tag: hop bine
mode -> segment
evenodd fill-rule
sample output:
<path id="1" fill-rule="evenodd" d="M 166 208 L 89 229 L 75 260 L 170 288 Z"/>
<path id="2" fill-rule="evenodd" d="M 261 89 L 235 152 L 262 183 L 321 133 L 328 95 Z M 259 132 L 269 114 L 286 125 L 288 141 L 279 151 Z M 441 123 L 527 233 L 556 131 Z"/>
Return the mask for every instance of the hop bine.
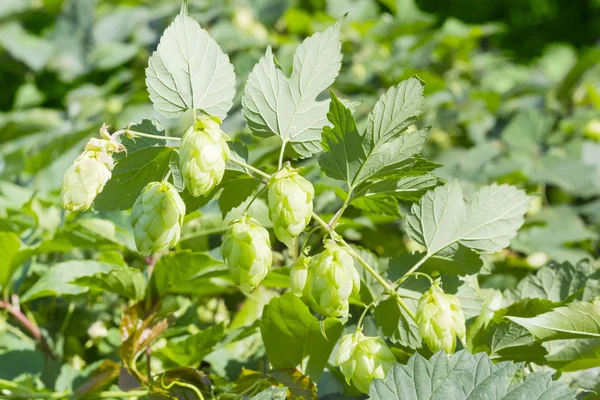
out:
<path id="1" fill-rule="evenodd" d="M 222 244 L 221 249 L 223 257 L 229 267 L 230 273 L 235 283 L 240 286 L 241 290 L 246 293 L 253 291 L 267 275 L 272 263 L 272 254 L 268 232 L 260 223 L 247 215 L 243 215 L 242 217 L 231 222 Z"/>
<path id="2" fill-rule="evenodd" d="M 84 211 L 89 209 L 96 197 L 103 189 L 107 181 L 111 178 L 114 165 L 112 154 L 123 150 L 123 146 L 110 136 L 105 125 L 100 129 L 101 138 L 91 138 L 86 145 L 83 153 L 77 157 L 73 164 L 69 167 L 64 176 L 61 191 L 61 197 L 63 208 L 70 211 Z"/>
<path id="3" fill-rule="evenodd" d="M 183 134 L 179 157 L 179 165 L 184 183 L 191 194 L 195 197 L 207 194 L 220 183 L 223 177 L 226 165 L 230 156 L 230 151 L 226 142 L 227 136 L 220 128 L 220 123 L 213 117 L 202 116 L 191 126 Z"/>
<path id="4" fill-rule="evenodd" d="M 310 221 L 313 207 L 314 188 L 310 182 L 298 174 L 297 170 L 290 167 L 289 163 L 285 163 L 287 164 L 271 178 L 268 184 L 268 195 L 269 213 L 271 221 L 273 222 L 275 234 L 278 239 L 289 247 L 294 246 L 294 240 L 306 227 Z"/>
<path id="5" fill-rule="evenodd" d="M 131 213 L 131 217 L 136 245 L 140 254 L 147 255 L 174 247 L 179 240 L 186 208 L 184 203 L 177 191 L 169 182 L 152 182 L 147 185 L 134 203 Z"/>
<path id="6" fill-rule="evenodd" d="M 325 240 L 325 250 L 311 259 L 308 268 L 308 274 L 302 295 L 315 311 L 325 316 L 346 318 L 348 314 L 348 300 L 351 294 L 360 290 L 360 278 L 354 266 L 354 261 L 351 255 L 343 248 L 331 240 Z"/>
<path id="7" fill-rule="evenodd" d="M 367 337 L 359 331 L 354 334 L 347 334 L 341 340 L 338 352 L 336 356 L 336 363 L 340 368 L 348 383 L 352 382 L 361 392 L 368 393 L 369 387 L 373 379 L 384 379 L 388 371 L 395 362 L 395 357 L 384 341 L 381 337 Z"/>
<path id="8" fill-rule="evenodd" d="M 423 294 L 418 303 L 418 308 L 416 316 L 420 334 L 423 339 L 432 352 L 436 352 L 442 350 L 449 354 L 453 353 L 456 347 L 456 340 L 457 336 L 465 343 L 465 332 L 466 334 L 465 319 L 461 307 L 459 299 L 453 295 L 444 293 L 440 285 L 439 279 L 433 283 L 431 288 Z"/>

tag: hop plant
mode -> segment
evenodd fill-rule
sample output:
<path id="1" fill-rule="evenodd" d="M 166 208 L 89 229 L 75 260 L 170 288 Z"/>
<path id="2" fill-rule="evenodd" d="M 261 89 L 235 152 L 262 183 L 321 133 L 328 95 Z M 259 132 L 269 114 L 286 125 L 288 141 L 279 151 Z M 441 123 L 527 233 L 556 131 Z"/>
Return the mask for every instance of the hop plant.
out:
<path id="1" fill-rule="evenodd" d="M 174 247 L 179 240 L 186 208 L 184 203 L 177 191 L 169 182 L 151 182 L 145 187 L 134 203 L 131 213 L 131 217 L 136 245 L 140 254 L 147 255 Z"/>
<path id="2" fill-rule="evenodd" d="M 266 276 L 272 264 L 272 252 L 270 246 L 269 234 L 266 229 L 261 226 L 259 222 L 246 215 L 231 222 L 222 244 L 221 249 L 222 255 L 228 266 L 232 277 L 235 283 L 240 286 L 243 292 L 248 293 L 254 290 Z"/>
<path id="3" fill-rule="evenodd" d="M 360 288 L 360 278 L 357 271 L 354 267 L 353 257 L 343 248 L 331 240 L 326 240 L 324 251 L 312 258 L 308 267 L 308 274 L 302 295 L 315 311 L 325 316 L 346 318 L 348 314 L 348 300 L 353 291 L 358 292 Z"/>
<path id="4" fill-rule="evenodd" d="M 292 266 L 290 269 L 290 288 L 293 294 L 301 298 L 304 287 L 305 287 L 308 275 L 308 268 L 311 258 L 303 255 L 298 258 L 298 259 Z"/>
<path id="5" fill-rule="evenodd" d="M 439 279 L 434 282 L 429 290 L 423 294 L 418 303 L 418 308 L 416 316 L 420 334 L 423 339 L 432 352 L 436 352 L 442 350 L 449 354 L 453 353 L 456 347 L 456 341 L 457 335 L 464 343 L 466 334 L 465 319 L 461 307 L 459 299 L 453 295 L 444 293 L 440 285 Z"/>
<path id="6" fill-rule="evenodd" d="M 313 208 L 314 189 L 311 183 L 300 175 L 297 171 L 287 164 L 271 178 L 268 185 L 268 199 L 270 219 L 273 222 L 275 235 L 278 239 L 289 247 L 293 246 L 295 238 L 303 231 L 310 221 Z"/>
<path id="7" fill-rule="evenodd" d="M 185 186 L 194 197 L 205 195 L 220 183 L 223 177 L 226 165 L 230 156 L 230 151 L 225 140 L 227 136 L 220 128 L 220 123 L 213 117 L 202 116 L 185 131 L 182 140 L 179 157 L 179 166 Z"/>
<path id="8" fill-rule="evenodd" d="M 367 337 L 359 331 L 354 334 L 347 334 L 341 340 L 336 359 L 336 363 L 340 368 L 348 383 L 352 382 L 361 392 L 368 393 L 369 387 L 373 379 L 384 379 L 388 371 L 395 362 L 395 358 L 392 352 L 387 346 L 382 338 L 378 337 Z"/>

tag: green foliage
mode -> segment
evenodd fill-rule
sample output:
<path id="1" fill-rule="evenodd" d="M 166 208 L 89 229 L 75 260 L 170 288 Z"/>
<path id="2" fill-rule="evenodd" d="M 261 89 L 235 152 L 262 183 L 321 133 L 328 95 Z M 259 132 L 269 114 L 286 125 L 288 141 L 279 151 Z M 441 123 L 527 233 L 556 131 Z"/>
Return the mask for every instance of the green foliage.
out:
<path id="1" fill-rule="evenodd" d="M 150 2 L 28 1 L 6 0 L 0 6 L 0 132 L 0 398 L 347 399 L 369 392 L 372 399 L 451 398 L 594 398 L 581 390 L 600 390 L 599 302 L 600 152 L 600 73 L 598 53 L 555 43 L 527 64 L 517 64 L 492 45 L 501 31 L 496 24 L 472 25 L 451 18 L 440 24 L 409 0 L 229 1 Z M 68 211 L 61 207 L 61 185 L 65 171 L 78 169 L 84 147 L 105 167 L 70 174 Z M 144 187 L 168 187 L 170 196 L 144 196 Z M 440 347 L 456 354 L 431 353 Z"/>

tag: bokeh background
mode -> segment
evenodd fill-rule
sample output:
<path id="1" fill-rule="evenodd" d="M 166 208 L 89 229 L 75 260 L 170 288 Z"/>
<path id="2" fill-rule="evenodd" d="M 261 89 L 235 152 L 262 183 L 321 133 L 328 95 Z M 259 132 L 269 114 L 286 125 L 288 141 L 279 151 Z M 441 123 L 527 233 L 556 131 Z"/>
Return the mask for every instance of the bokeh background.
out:
<path id="1" fill-rule="evenodd" d="M 600 190 L 600 0 L 189 0 L 189 11 L 229 54 L 237 75 L 238 96 L 223 129 L 250 144 L 262 159 L 276 158 L 277 143 L 266 141 L 256 144 L 245 127 L 239 104 L 246 77 L 270 43 L 283 69 L 290 71 L 293 52 L 301 40 L 348 13 L 342 32 L 344 62 L 333 89 L 342 96 L 359 102 L 355 115 L 361 125 L 383 90 L 415 74 L 426 82 L 426 107 L 419 124 L 433 127 L 424 156 L 445 165 L 435 173 L 444 180 L 460 178 L 467 187 L 494 182 L 511 183 L 538 195 L 524 227 L 511 244 L 511 249 L 486 262 L 494 274 L 480 279 L 481 287 L 505 289 L 513 287 L 525 274 L 551 261 L 572 263 L 599 257 Z M 170 135 L 180 136 L 186 121 L 165 120 L 151 107 L 145 85 L 144 70 L 162 32 L 179 10 L 179 0 L 0 0 L 0 231 L 18 232 L 28 244 L 35 245 L 41 260 L 55 262 L 68 253 L 81 252 L 91 257 L 104 257 L 102 251 L 131 251 L 132 242 L 126 218 L 120 214 L 102 214 L 104 225 L 93 218 L 65 222 L 58 200 L 62 175 L 86 142 L 104 122 L 116 128 L 151 117 L 161 120 Z M 385 218 L 352 221 L 352 209 L 341 229 L 380 256 L 391 257 L 407 251 L 400 231 Z M 213 250 L 219 243 L 209 235 L 221 232 L 225 227 L 216 208 L 193 214 L 180 247 L 196 250 Z M 574 385 L 591 389 L 600 382 L 598 370 L 572 375 Z M 26 284 L 48 268 L 34 263 L 19 280 Z M 334 197 L 326 182 L 317 187 L 320 208 Z M 68 351 L 79 355 L 76 345 Z M 0 341 L 0 349 L 10 345 Z"/>

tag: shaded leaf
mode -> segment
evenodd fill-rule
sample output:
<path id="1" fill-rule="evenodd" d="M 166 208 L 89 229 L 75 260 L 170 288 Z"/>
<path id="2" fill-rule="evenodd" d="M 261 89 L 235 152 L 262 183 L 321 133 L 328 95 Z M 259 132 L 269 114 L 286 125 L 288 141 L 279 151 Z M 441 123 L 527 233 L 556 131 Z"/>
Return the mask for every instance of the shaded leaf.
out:
<path id="1" fill-rule="evenodd" d="M 123 268 L 116 268 L 104 273 L 97 273 L 91 276 L 84 276 L 78 278 L 71 283 L 93 289 L 112 292 L 124 297 L 134 300 L 140 300 L 144 295 L 146 288 L 146 280 L 143 274 L 140 270 L 133 268 L 125 267 Z"/>
<path id="2" fill-rule="evenodd" d="M 320 323 L 311 313 L 307 306 L 297 297 L 288 292 L 271 300 L 264 310 L 261 325 L 261 332 L 269 360 L 275 369 L 297 368 L 304 374 L 308 376 L 314 381 L 318 379 L 324 368 L 335 344 L 341 335 L 343 327 L 340 321 L 334 318 L 327 318 Z M 321 333 L 325 331 L 326 337 Z"/>

